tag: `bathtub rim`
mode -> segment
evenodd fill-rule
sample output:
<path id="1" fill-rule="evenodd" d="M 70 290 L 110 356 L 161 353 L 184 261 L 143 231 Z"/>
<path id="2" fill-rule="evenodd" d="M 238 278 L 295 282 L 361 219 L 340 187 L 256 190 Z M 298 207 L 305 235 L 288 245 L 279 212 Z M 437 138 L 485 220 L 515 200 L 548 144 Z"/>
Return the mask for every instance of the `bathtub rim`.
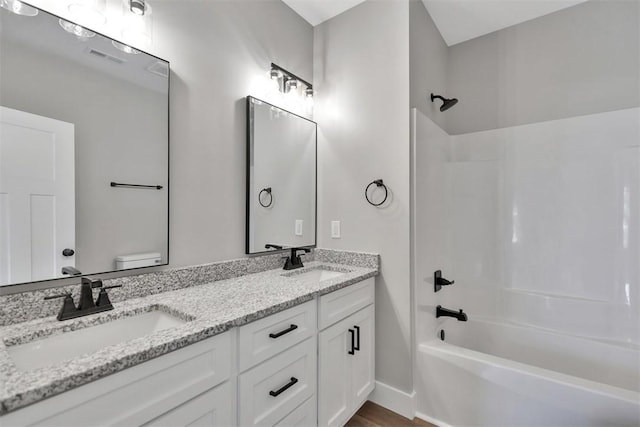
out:
<path id="1" fill-rule="evenodd" d="M 579 389 L 608 397 L 612 397 L 640 407 L 640 391 L 626 389 L 608 384 L 582 378 L 508 359 L 454 345 L 438 339 L 432 339 L 420 343 L 417 348 L 419 352 L 428 353 L 431 351 L 436 351 L 450 355 L 481 362 L 486 363 L 493 367 L 502 368 L 514 372 L 531 375 L 542 379 L 546 379 L 555 383 L 560 384 L 568 385 Z"/>

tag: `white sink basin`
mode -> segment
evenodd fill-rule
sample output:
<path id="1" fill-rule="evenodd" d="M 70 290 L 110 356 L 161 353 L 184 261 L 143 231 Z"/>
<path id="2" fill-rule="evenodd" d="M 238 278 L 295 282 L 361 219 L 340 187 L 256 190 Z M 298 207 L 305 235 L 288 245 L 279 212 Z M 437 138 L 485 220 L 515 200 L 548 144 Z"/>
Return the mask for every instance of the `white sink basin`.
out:
<path id="1" fill-rule="evenodd" d="M 19 370 L 30 370 L 57 363 L 88 353 L 97 351 L 105 347 L 141 337 L 155 332 L 184 324 L 186 321 L 159 310 L 155 310 L 144 313 L 111 321 L 105 323 L 36 340 L 23 344 L 12 346 L 6 348 L 13 361 Z"/>
<path id="2" fill-rule="evenodd" d="M 312 282 L 319 282 L 339 277 L 347 273 L 343 272 L 320 269 L 314 269 L 303 273 L 293 274 L 287 277 L 294 278 L 300 280 Z"/>

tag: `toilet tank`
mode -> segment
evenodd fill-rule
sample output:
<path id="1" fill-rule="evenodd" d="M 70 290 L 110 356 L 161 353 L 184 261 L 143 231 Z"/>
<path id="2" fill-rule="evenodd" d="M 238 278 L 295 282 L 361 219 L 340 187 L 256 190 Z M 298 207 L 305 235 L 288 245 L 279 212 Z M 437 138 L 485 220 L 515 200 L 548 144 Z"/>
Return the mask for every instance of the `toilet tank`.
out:
<path id="1" fill-rule="evenodd" d="M 161 254 L 156 252 L 150 252 L 148 253 L 141 253 L 117 256 L 115 259 L 116 265 L 117 270 L 145 267 L 159 265 L 162 263 Z"/>

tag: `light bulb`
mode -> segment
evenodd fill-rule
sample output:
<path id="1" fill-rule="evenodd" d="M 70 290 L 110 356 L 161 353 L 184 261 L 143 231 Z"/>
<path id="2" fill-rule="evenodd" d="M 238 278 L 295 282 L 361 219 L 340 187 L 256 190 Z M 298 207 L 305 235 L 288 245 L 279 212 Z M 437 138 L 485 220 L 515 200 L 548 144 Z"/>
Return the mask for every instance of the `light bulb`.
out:
<path id="1" fill-rule="evenodd" d="M 314 96 L 314 92 L 312 88 L 308 87 L 305 91 L 305 93 L 306 97 L 311 98 Z"/>
<path id="2" fill-rule="evenodd" d="M 146 8 L 145 1 L 143 0 L 129 0 L 129 8 L 131 12 L 135 14 L 140 16 L 145 14 Z"/>
<path id="3" fill-rule="evenodd" d="M 298 86 L 298 80 L 294 79 L 290 79 L 289 81 L 288 79 L 290 89 L 296 89 Z"/>
<path id="4" fill-rule="evenodd" d="M 10 11 L 15 14 L 25 16 L 30 16 L 32 17 L 38 15 L 38 9 L 25 4 L 18 0 L 0 0 L 0 7 Z"/>
<path id="5" fill-rule="evenodd" d="M 95 33 L 81 26 L 59 18 L 59 25 L 66 31 L 78 37 L 78 38 L 85 39 L 90 38 L 95 36 Z"/>

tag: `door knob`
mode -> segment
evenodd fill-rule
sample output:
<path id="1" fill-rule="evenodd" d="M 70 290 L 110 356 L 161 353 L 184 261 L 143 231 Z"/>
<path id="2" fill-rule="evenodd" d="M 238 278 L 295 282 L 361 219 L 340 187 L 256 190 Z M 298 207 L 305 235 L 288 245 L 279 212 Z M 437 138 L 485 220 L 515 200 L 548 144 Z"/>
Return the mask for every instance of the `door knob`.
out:
<path id="1" fill-rule="evenodd" d="M 68 257 L 73 256 L 75 253 L 73 249 L 67 248 L 63 250 L 62 253 L 63 256 Z"/>

